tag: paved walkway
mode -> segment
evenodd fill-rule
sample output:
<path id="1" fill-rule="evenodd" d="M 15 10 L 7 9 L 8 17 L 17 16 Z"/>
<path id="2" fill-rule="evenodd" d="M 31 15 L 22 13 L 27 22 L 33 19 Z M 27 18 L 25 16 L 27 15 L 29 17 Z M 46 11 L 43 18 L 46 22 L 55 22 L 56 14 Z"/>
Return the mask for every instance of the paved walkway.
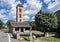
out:
<path id="1" fill-rule="evenodd" d="M 13 38 L 13 36 L 11 34 L 7 33 L 4 31 L 0 31 L 0 42 L 18 42 L 18 40 Z"/>
<path id="2" fill-rule="evenodd" d="M 18 42 L 18 40 L 13 38 L 12 34 L 8 34 L 10 35 L 11 42 Z"/>
<path id="3" fill-rule="evenodd" d="M 8 35 L 6 33 L 0 32 L 0 42 L 8 42 Z"/>

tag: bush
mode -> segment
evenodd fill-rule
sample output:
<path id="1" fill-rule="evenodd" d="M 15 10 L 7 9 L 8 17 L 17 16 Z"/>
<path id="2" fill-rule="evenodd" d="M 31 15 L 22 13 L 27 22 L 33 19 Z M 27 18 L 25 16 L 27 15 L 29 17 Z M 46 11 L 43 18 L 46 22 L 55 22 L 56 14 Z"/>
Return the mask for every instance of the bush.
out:
<path id="1" fill-rule="evenodd" d="M 57 30 L 57 33 L 60 34 L 60 26 Z"/>

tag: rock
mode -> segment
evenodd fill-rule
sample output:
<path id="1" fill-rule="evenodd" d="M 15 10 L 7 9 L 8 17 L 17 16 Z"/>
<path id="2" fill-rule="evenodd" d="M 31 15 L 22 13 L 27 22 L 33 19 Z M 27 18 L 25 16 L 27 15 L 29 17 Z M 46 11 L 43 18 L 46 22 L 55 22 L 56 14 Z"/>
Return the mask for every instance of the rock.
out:
<path id="1" fill-rule="evenodd" d="M 20 40 L 23 40 L 25 38 L 20 37 Z"/>
<path id="2" fill-rule="evenodd" d="M 33 38 L 36 38 L 35 34 L 34 36 L 33 34 Z"/>

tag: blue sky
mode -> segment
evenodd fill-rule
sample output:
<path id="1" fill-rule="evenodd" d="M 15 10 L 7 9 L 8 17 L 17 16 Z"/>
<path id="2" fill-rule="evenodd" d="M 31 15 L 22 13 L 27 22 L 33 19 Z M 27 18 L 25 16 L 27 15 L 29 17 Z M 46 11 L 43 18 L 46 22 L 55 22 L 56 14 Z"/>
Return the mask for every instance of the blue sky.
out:
<path id="1" fill-rule="evenodd" d="M 19 4 L 23 5 L 23 11 L 24 9 L 23 17 L 24 21 L 34 21 L 34 17 L 37 12 L 41 10 L 49 12 L 54 12 L 60 9 L 60 0 L 0 0 L 0 21 L 1 19 L 4 23 L 8 20 L 16 20 L 16 5 Z"/>

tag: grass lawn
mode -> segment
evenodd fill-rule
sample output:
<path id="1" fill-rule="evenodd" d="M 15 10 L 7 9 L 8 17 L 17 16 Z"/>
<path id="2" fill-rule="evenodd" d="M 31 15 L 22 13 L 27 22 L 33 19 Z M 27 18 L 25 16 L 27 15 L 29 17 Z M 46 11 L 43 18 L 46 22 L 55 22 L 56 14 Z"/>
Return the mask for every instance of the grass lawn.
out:
<path id="1" fill-rule="evenodd" d="M 41 41 L 39 42 L 60 42 L 60 38 L 50 37 L 41 37 L 39 38 L 36 39 Z"/>
<path id="2" fill-rule="evenodd" d="M 57 37 L 52 37 L 51 35 L 56 33 L 50 33 L 49 35 L 51 36 L 47 37 L 44 37 L 44 36 L 32 39 L 32 42 L 60 42 L 60 37 L 56 36 Z M 29 42 L 31 41 L 23 40 L 19 40 L 19 42 Z M 33 31 L 36 33 L 38 32 Z M 42 34 L 40 31 L 39 34 L 41 33 Z M 60 36 L 60 35 L 59 34 L 59 36 Z"/>
<path id="3" fill-rule="evenodd" d="M 51 37 L 41 37 L 39 38 L 33 39 L 32 42 L 60 42 L 60 39 L 59 38 Z M 23 40 L 19 40 L 19 42 L 31 42 L 29 41 Z"/>
<path id="4" fill-rule="evenodd" d="M 7 28 L 0 28 L 0 31 L 7 30 L 9 29 Z"/>
<path id="5" fill-rule="evenodd" d="M 60 42 L 60 38 L 50 37 L 42 37 L 34 39 L 33 38 L 32 42 Z M 23 40 L 19 40 L 19 42 L 31 42 L 29 41 Z"/>

